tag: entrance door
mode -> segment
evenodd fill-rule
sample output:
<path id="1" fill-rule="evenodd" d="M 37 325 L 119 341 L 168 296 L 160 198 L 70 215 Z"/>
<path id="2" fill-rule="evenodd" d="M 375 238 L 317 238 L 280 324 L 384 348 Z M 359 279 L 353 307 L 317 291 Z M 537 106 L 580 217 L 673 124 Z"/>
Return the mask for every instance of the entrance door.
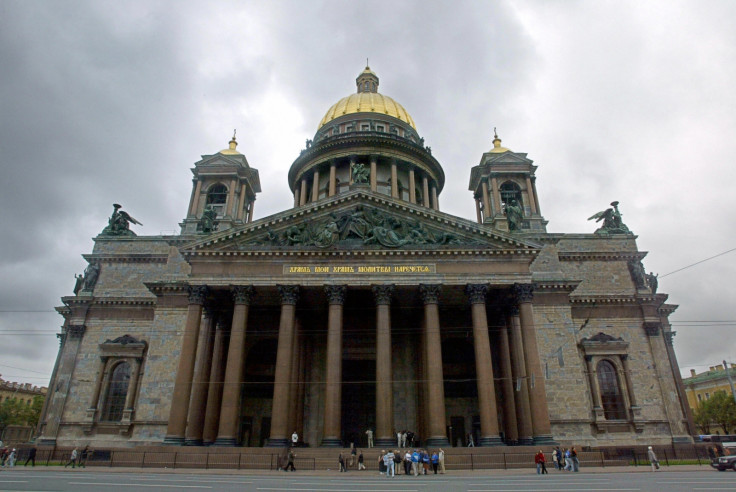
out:
<path id="1" fill-rule="evenodd" d="M 367 439 L 365 432 L 368 428 L 375 430 L 375 360 L 343 360 L 342 419 L 341 423 L 342 429 L 341 438 L 345 446 L 349 446 L 352 441 L 356 447 L 367 447 Z"/>
<path id="2" fill-rule="evenodd" d="M 464 417 L 460 416 L 454 416 L 450 418 L 451 426 L 451 446 L 465 446 L 465 428 Z"/>
<path id="3" fill-rule="evenodd" d="M 271 422 L 271 417 L 262 417 L 261 422 L 260 442 L 259 446 L 263 447 L 270 436 Z"/>

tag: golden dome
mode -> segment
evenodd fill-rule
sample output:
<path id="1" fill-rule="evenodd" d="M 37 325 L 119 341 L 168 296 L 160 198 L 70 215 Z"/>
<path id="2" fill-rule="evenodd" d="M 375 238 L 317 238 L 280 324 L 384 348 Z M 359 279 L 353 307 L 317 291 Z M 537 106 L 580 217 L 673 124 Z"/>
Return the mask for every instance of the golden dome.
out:
<path id="1" fill-rule="evenodd" d="M 494 130 L 494 138 L 493 143 L 494 147 L 488 152 L 493 153 L 499 153 L 508 152 L 511 150 L 509 149 L 501 146 L 501 144 L 502 140 L 498 137 L 495 127 Z"/>
<path id="2" fill-rule="evenodd" d="M 320 122 L 319 127 L 320 128 L 329 122 L 341 116 L 348 114 L 369 112 L 385 114 L 396 118 L 408 124 L 416 131 L 416 127 L 412 118 L 402 105 L 398 103 L 390 97 L 384 95 L 379 93 L 367 92 L 360 92 L 341 99 L 328 110 Z"/>
<path id="3" fill-rule="evenodd" d="M 344 115 L 358 113 L 379 113 L 394 117 L 408 124 L 416 131 L 416 127 L 412 118 L 401 105 L 391 98 L 378 93 L 379 78 L 367 65 L 364 70 L 356 79 L 357 92 L 340 100 L 330 108 L 320 122 L 318 130 L 329 122 Z"/>
<path id="4" fill-rule="evenodd" d="M 237 144 L 235 133 L 236 133 L 234 129 L 234 133 L 232 138 L 229 143 L 229 148 L 221 150 L 218 153 L 226 155 L 242 155 L 241 153 L 236 150 Z"/>

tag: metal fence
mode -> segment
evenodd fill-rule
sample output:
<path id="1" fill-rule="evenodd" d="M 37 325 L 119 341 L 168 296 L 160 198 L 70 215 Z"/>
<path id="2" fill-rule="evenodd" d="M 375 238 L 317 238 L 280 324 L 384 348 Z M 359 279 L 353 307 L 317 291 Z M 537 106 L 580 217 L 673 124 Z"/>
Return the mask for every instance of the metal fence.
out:
<path id="1" fill-rule="evenodd" d="M 73 466 L 191 469 L 275 470 L 286 464 L 282 461 L 285 453 L 221 452 L 205 448 L 200 453 L 189 450 L 185 452 L 131 449 L 94 449 L 83 463 L 80 459 L 71 462 L 71 448 L 38 448 L 35 461 L 37 465 L 56 466 L 60 465 Z M 450 447 L 446 452 L 445 459 L 446 468 L 453 470 L 517 469 L 534 467 L 534 451 L 510 451 L 489 453 L 473 452 L 453 453 Z M 649 466 L 647 447 L 641 447 L 588 449 L 578 452 L 579 467 Z M 710 465 L 711 459 L 706 448 L 698 445 L 685 446 L 654 446 L 661 466 L 684 464 Z M 337 455 L 341 450 L 335 450 L 334 456 L 326 454 L 322 449 L 317 456 L 296 456 L 294 462 L 298 470 L 337 469 Z M 27 463 L 31 447 L 18 448 L 17 466 Z M 371 453 L 365 460 L 367 467 L 371 469 L 378 467 L 375 458 L 379 455 Z M 548 468 L 553 468 L 551 448 L 544 448 Z"/>

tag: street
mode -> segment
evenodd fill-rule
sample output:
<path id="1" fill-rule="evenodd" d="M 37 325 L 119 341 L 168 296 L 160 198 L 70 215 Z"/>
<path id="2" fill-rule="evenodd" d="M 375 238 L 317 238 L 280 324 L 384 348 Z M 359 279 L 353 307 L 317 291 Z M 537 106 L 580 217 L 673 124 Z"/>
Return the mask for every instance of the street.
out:
<path id="1" fill-rule="evenodd" d="M 640 469 L 628 473 L 623 470 L 586 472 L 577 474 L 553 472 L 543 477 L 526 470 L 519 470 L 514 473 L 463 473 L 414 477 L 403 475 L 388 479 L 371 472 L 351 472 L 331 475 L 327 472 L 304 474 L 295 473 L 247 474 L 221 474 L 154 472 L 142 473 L 138 470 L 116 471 L 103 470 L 5 469 L 0 472 L 0 491 L 107 491 L 156 490 L 265 491 L 311 492 L 328 491 L 372 492 L 433 492 L 466 491 L 470 492 L 501 491 L 655 491 L 679 492 L 692 491 L 731 491 L 736 489 L 736 473 L 730 472 L 721 473 L 702 467 L 691 471 L 664 471 L 650 474 Z"/>

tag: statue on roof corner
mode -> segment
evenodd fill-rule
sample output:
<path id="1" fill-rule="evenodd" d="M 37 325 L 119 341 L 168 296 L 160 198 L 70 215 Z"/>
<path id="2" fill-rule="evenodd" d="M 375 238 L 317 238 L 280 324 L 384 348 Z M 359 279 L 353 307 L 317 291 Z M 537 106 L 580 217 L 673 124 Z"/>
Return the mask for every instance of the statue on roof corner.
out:
<path id="1" fill-rule="evenodd" d="M 117 204 L 113 204 L 114 210 L 108 222 L 108 226 L 103 229 L 101 235 L 112 236 L 137 236 L 134 232 L 129 229 L 130 223 L 141 225 L 143 225 L 126 212 L 121 210 L 121 205 Z"/>
<path id="2" fill-rule="evenodd" d="M 597 235 L 622 234 L 632 234 L 626 225 L 622 221 L 622 215 L 618 209 L 619 201 L 614 201 L 610 203 L 612 207 L 597 213 L 590 217 L 588 220 L 596 219 L 596 222 L 603 220 L 603 225 L 594 232 Z"/>

